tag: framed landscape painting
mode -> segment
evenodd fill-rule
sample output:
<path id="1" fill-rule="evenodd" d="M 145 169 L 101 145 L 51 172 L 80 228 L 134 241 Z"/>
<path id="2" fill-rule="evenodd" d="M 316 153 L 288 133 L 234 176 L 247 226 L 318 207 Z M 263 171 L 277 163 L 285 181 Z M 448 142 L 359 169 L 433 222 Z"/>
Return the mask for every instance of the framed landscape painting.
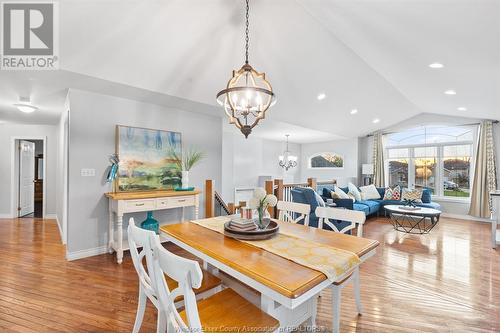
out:
<path id="1" fill-rule="evenodd" d="M 171 158 L 173 152 L 177 156 L 181 156 L 182 151 L 181 138 L 181 133 L 168 131 L 116 125 L 116 152 L 119 158 L 119 164 L 117 182 L 117 191 L 139 191 L 170 190 L 181 185 L 181 171 L 177 166 L 176 161 Z"/>

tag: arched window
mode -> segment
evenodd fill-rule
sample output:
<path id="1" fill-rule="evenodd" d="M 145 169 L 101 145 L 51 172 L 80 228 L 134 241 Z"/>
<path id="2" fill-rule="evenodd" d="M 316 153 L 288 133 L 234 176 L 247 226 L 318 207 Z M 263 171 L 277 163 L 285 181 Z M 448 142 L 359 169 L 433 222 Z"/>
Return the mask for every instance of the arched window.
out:
<path id="1" fill-rule="evenodd" d="M 331 152 L 323 152 L 312 155 L 309 159 L 308 164 L 309 168 L 320 169 L 342 169 L 344 166 L 344 159 L 341 155 Z"/>

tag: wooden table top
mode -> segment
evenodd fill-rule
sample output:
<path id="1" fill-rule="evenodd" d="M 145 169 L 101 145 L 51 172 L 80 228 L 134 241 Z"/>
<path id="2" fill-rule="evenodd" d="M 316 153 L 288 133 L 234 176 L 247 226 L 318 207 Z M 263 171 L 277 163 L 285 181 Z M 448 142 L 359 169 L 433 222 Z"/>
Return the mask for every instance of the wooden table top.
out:
<path id="1" fill-rule="evenodd" d="M 202 192 L 196 189 L 192 191 L 177 191 L 171 190 L 165 191 L 167 190 L 159 191 L 146 191 L 124 192 L 113 192 L 105 193 L 105 196 L 111 199 L 116 200 L 142 199 L 153 198 L 168 197 L 181 196 L 185 196 L 199 194 Z"/>
<path id="2" fill-rule="evenodd" d="M 328 279 L 323 273 L 301 265 L 269 252 L 246 243 L 227 237 L 222 234 L 193 223 L 185 223 L 165 225 L 160 228 L 162 232 L 213 258 L 263 284 L 289 298 L 297 298 L 315 286 Z M 314 241 L 349 251 L 361 256 L 371 251 L 379 245 L 378 241 L 342 234 L 301 225 L 278 221 L 281 229 L 296 236 Z"/>

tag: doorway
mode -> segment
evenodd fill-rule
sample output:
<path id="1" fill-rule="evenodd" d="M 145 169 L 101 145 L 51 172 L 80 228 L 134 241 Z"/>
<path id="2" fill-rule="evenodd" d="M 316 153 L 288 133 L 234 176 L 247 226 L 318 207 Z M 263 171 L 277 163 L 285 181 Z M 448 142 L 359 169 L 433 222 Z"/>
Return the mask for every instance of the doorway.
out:
<path id="1" fill-rule="evenodd" d="M 46 149 L 45 138 L 14 138 L 14 146 L 13 185 L 14 216 L 20 218 L 43 218 L 45 214 L 45 208 L 46 186 L 45 181 Z"/>

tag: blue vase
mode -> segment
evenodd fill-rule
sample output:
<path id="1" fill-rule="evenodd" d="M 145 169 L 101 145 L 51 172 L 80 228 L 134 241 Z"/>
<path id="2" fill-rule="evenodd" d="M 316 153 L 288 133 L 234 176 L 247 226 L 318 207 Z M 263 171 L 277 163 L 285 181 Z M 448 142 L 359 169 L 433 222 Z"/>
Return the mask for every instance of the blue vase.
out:
<path id="1" fill-rule="evenodd" d="M 159 222 L 155 219 L 153 217 L 153 213 L 154 212 L 150 211 L 148 212 L 147 213 L 147 218 L 141 224 L 141 228 L 145 229 L 146 230 L 154 231 L 157 234 L 159 234 Z"/>

